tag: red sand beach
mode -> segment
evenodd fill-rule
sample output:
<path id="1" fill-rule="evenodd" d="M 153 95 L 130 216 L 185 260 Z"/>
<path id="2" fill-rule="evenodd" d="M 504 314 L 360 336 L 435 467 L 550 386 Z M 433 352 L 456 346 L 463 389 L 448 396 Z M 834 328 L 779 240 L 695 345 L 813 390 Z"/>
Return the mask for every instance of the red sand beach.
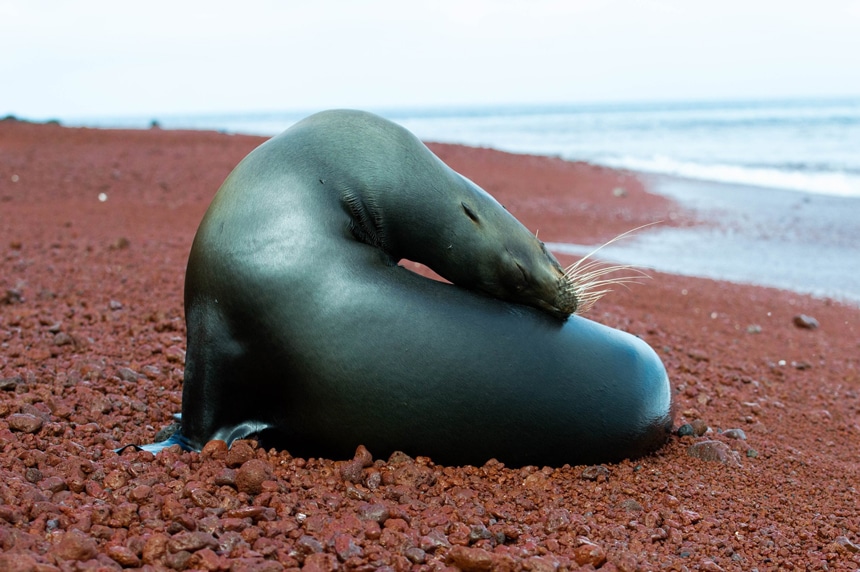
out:
<path id="1" fill-rule="evenodd" d="M 243 441 L 229 449 L 212 442 L 201 453 L 112 451 L 123 443 L 149 443 L 180 409 L 185 337 L 182 304 L 183 273 L 192 237 L 211 197 L 236 163 L 264 139 L 204 132 L 88 130 L 5 120 L 0 129 L 0 571 L 148 569 L 201 570 L 442 570 L 854 570 L 860 567 L 860 309 L 784 291 L 655 273 L 643 285 L 615 292 L 599 302 L 588 317 L 642 337 L 655 348 L 669 370 L 678 410 L 676 427 L 691 422 L 696 434 L 672 438 L 662 450 L 646 458 L 598 467 L 575 466 L 510 469 L 492 461 L 481 467 L 445 467 L 423 457 L 376 458 L 361 448 L 354 459 L 299 459 Z M 650 193 L 637 175 L 559 160 L 447 145 L 431 145 L 444 161 L 489 191 L 544 241 L 592 244 L 656 219 L 683 226 L 695 223 L 679 205 Z M 801 314 L 816 319 L 818 328 L 802 327 Z"/>

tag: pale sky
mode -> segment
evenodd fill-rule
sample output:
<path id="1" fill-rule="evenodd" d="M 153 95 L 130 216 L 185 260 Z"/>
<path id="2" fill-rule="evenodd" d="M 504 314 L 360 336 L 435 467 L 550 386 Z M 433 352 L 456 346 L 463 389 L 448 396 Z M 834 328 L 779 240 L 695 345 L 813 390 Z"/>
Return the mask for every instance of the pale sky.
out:
<path id="1" fill-rule="evenodd" d="M 313 110 L 331 107 L 372 108 L 670 100 L 755 99 L 759 98 L 860 96 L 860 0 L 724 0 L 716 3 L 681 0 L 435 0 L 423 3 L 400 0 L 244 0 L 238 1 L 0 0 L 0 117 L 10 114 L 33 119 L 256 111 Z"/>

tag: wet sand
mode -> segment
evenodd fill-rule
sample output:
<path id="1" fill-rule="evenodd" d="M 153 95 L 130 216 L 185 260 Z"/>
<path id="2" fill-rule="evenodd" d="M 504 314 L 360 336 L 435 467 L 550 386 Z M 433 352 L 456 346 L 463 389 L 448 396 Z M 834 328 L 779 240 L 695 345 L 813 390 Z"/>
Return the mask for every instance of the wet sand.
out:
<path id="1" fill-rule="evenodd" d="M 734 282 L 772 286 L 860 305 L 860 247 L 856 239 L 860 231 L 860 199 L 692 180 L 663 176 L 642 176 L 649 191 L 677 201 L 698 221 L 696 225 L 679 228 L 659 224 L 646 229 L 601 251 L 602 256 L 625 263 L 640 265 L 678 274 L 729 280 Z M 582 250 L 559 244 L 559 250 L 575 253 Z"/>
<path id="2" fill-rule="evenodd" d="M 209 200 L 230 170 L 261 138 L 196 132 L 91 130 L 3 121 L 0 132 L 0 570 L 150 569 L 275 570 L 287 569 L 508 570 L 600 569 L 605 570 L 851 570 L 860 566 L 860 461 L 860 311 L 854 306 L 782 290 L 655 272 L 644 284 L 612 293 L 588 317 L 642 337 L 658 351 L 671 376 L 680 426 L 690 422 L 695 434 L 671 439 L 655 456 L 597 467 L 443 467 L 424 457 L 379 459 L 361 450 L 353 460 L 299 459 L 243 441 L 228 451 L 214 443 L 201 453 L 112 453 L 120 444 L 149 442 L 180 408 L 185 336 L 182 308 L 182 280 L 190 242 Z M 451 145 L 431 145 L 444 160 L 490 192 L 546 242 L 594 244 L 656 219 L 667 229 L 687 229 L 703 224 L 701 213 L 680 198 L 649 193 L 649 178 L 583 164 Z M 817 329 L 798 327 L 800 314 L 816 319 Z"/>

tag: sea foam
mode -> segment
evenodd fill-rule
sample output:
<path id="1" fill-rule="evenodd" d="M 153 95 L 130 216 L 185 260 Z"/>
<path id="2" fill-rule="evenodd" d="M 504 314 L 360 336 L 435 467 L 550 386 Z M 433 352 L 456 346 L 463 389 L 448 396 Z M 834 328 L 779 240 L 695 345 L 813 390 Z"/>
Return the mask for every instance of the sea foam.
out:
<path id="1" fill-rule="evenodd" d="M 788 168 L 753 167 L 728 164 L 705 164 L 678 160 L 664 156 L 656 156 L 648 158 L 626 156 L 614 158 L 604 158 L 594 162 L 610 167 L 650 173 L 669 175 L 693 179 L 761 187 L 791 190 L 847 197 L 860 197 L 860 175 L 837 171 L 803 170 Z"/>

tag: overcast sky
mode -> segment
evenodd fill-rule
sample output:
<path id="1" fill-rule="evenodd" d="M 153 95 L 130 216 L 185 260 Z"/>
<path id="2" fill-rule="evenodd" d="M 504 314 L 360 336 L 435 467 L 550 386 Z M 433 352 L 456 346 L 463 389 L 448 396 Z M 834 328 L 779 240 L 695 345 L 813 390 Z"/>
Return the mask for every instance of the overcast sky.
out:
<path id="1" fill-rule="evenodd" d="M 12 114 L 31 119 L 249 111 L 314 110 L 329 107 L 379 108 L 490 104 L 841 96 L 860 96 L 860 0 L 722 0 L 714 3 L 683 0 L 438 0 L 422 3 L 399 0 L 243 0 L 234 2 L 185 0 L 130 2 L 119 0 L 0 0 L 0 115 Z"/>

